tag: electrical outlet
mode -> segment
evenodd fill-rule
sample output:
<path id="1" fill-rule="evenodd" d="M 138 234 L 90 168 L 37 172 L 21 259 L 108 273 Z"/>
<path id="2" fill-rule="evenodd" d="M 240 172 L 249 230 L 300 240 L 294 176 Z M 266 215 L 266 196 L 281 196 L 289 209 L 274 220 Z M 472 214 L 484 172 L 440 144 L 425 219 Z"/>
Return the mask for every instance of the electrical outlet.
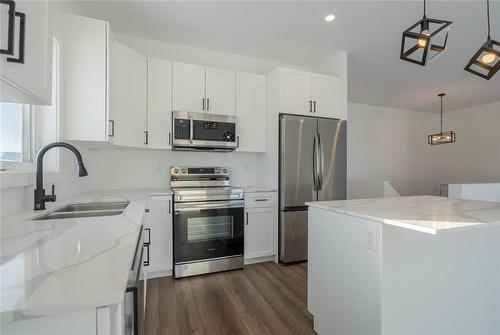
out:
<path id="1" fill-rule="evenodd" d="M 378 235 L 377 237 L 378 228 L 374 225 L 369 225 L 366 230 L 365 237 L 365 247 L 372 250 L 377 250 L 377 245 Z"/>

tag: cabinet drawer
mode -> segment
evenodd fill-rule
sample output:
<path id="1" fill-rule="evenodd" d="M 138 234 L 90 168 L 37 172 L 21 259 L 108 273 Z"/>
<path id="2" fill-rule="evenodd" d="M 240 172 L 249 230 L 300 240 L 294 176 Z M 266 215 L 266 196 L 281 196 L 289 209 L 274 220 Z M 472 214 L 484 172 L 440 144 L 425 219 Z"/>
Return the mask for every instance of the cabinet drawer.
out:
<path id="1" fill-rule="evenodd" d="M 276 193 L 274 192 L 260 192 L 258 193 L 246 193 L 245 196 L 245 207 L 248 208 L 272 207 L 276 205 Z"/>

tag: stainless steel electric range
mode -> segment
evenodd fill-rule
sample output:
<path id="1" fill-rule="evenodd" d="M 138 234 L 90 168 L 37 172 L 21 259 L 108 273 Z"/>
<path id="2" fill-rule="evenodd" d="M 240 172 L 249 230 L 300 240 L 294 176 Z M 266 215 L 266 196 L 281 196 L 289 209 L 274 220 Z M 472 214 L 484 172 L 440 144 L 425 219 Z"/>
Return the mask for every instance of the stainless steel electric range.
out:
<path id="1" fill-rule="evenodd" d="M 244 193 L 242 189 L 230 186 L 230 169 L 225 167 L 172 167 L 170 185 L 174 193 L 173 197 L 174 201 L 173 231 L 174 277 L 177 278 L 208 273 L 242 268 L 244 263 Z"/>

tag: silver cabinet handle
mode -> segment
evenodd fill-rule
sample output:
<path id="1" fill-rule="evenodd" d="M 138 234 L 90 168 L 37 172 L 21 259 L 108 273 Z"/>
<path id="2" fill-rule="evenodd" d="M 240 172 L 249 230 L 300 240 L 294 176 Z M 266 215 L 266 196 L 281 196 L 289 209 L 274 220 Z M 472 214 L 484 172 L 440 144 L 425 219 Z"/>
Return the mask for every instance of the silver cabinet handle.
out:
<path id="1" fill-rule="evenodd" d="M 109 129 L 108 130 L 108 137 L 114 137 L 115 135 L 115 122 L 114 120 L 110 120 L 108 121 L 111 128 Z"/>
<path id="2" fill-rule="evenodd" d="M 314 105 L 313 112 L 314 113 L 316 113 L 316 101 L 313 101 L 313 107 Z"/>
<path id="3" fill-rule="evenodd" d="M 247 211 L 246 213 L 246 225 L 250 224 L 249 223 L 249 215 Z"/>
<path id="4" fill-rule="evenodd" d="M 264 198 L 260 199 L 256 199 L 253 201 L 260 202 L 265 202 L 269 200 L 270 199 Z"/>
<path id="5" fill-rule="evenodd" d="M 205 111 L 205 98 L 202 98 L 202 110 Z"/>
<path id="6" fill-rule="evenodd" d="M 172 138 L 171 132 L 169 132 L 168 137 L 168 144 L 170 147 L 171 143 L 171 136 Z"/>
<path id="7" fill-rule="evenodd" d="M 210 99 L 209 98 L 205 99 L 207 100 L 207 109 L 205 110 L 209 111 L 210 105 Z"/>
<path id="8" fill-rule="evenodd" d="M 312 107 L 312 102 L 310 99 L 309 103 L 309 107 L 310 107 L 309 111 L 311 114 L 313 110 Z"/>
<path id="9" fill-rule="evenodd" d="M 148 131 L 144 131 L 145 138 L 144 141 L 144 145 L 148 145 L 149 140 L 149 136 Z"/>

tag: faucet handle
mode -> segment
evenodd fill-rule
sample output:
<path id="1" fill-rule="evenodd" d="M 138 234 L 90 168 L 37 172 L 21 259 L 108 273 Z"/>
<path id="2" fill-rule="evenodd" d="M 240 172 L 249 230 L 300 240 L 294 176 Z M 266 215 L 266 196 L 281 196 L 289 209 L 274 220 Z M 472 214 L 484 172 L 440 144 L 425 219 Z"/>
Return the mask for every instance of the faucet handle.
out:
<path id="1" fill-rule="evenodd" d="M 51 202 L 55 202 L 56 200 L 55 190 L 55 186 L 56 185 L 52 184 L 52 190 L 51 195 L 46 195 L 45 197 L 45 201 Z"/>

